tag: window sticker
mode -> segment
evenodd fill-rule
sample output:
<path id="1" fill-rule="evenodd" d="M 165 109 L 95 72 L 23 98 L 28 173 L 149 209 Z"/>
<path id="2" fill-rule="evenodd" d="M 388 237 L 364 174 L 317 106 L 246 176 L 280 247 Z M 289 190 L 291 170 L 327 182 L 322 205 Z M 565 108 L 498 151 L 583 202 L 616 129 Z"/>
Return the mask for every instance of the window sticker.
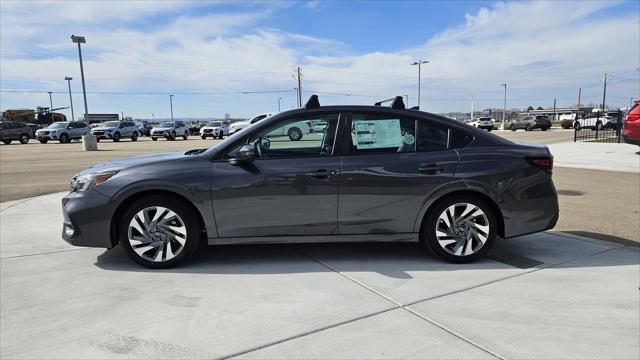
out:
<path id="1" fill-rule="evenodd" d="M 386 119 L 384 120 L 354 120 L 353 125 L 356 149 L 365 149 L 388 148 L 401 146 L 403 141 L 399 119 Z"/>

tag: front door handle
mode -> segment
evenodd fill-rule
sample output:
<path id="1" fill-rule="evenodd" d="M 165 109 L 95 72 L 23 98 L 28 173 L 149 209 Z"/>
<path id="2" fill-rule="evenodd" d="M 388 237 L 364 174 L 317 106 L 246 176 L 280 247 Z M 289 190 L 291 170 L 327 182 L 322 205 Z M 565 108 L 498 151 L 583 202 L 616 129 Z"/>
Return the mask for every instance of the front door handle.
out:
<path id="1" fill-rule="evenodd" d="M 319 169 L 318 170 L 314 170 L 306 174 L 308 176 L 316 178 L 327 178 L 332 175 L 339 173 L 335 170 Z"/>
<path id="2" fill-rule="evenodd" d="M 432 163 L 430 164 L 421 164 L 419 168 L 418 167 L 419 172 L 425 173 L 431 175 L 439 174 L 440 173 L 445 170 L 445 166 L 441 164 L 437 163 Z"/>

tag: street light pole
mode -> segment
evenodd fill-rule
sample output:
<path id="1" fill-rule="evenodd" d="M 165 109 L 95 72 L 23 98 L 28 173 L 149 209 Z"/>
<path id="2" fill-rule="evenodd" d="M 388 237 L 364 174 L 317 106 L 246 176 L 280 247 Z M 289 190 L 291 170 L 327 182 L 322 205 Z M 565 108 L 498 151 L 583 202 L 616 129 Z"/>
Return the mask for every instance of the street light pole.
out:
<path id="1" fill-rule="evenodd" d="M 172 122 L 174 121 L 173 108 L 172 103 L 172 99 L 174 95 L 169 95 L 170 99 L 171 116 L 171 120 Z"/>
<path id="2" fill-rule="evenodd" d="M 280 96 L 278 99 L 278 112 L 282 111 L 281 110 L 281 100 L 283 100 L 282 96 L 281 98 Z"/>
<path id="3" fill-rule="evenodd" d="M 506 109 L 507 91 L 507 84 L 505 83 L 500 84 L 503 86 L 504 86 L 504 94 L 503 113 L 503 117 L 501 126 L 501 130 L 504 130 L 506 121 Z"/>
<path id="4" fill-rule="evenodd" d="M 420 109 L 421 97 L 421 64 L 425 64 L 430 62 L 428 61 L 423 60 L 419 60 L 414 62 L 409 65 L 417 65 L 418 67 L 418 102 L 418 109 Z"/>
<path id="5" fill-rule="evenodd" d="M 70 85 L 70 81 L 74 78 L 70 77 L 65 77 L 65 79 L 68 83 L 68 88 L 70 101 L 71 113 L 72 113 L 71 120 L 73 121 L 75 120 L 73 104 L 72 98 L 72 94 Z"/>
<path id="6" fill-rule="evenodd" d="M 52 92 L 50 91 L 46 92 L 49 94 L 50 100 L 50 107 L 49 112 L 51 121 L 53 122 L 54 120 L 53 113 L 52 96 Z"/>
<path id="7" fill-rule="evenodd" d="M 88 110 L 86 92 L 84 73 L 81 49 L 81 44 L 86 42 L 85 36 L 78 36 L 72 35 L 71 38 L 73 43 L 77 43 L 78 45 L 79 58 L 81 74 L 81 78 L 83 93 L 84 106 L 85 110 L 84 120 L 88 125 Z"/>

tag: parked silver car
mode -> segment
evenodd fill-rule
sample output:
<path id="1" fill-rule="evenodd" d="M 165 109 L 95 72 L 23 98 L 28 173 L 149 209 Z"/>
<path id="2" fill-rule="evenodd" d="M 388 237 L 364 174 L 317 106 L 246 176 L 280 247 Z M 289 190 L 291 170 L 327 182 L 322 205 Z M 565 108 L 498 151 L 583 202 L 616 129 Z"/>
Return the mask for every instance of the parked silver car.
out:
<path id="1" fill-rule="evenodd" d="M 137 141 L 140 134 L 138 125 L 131 121 L 108 121 L 99 125 L 91 130 L 92 134 L 96 136 L 97 140 L 104 139 L 110 139 L 117 143 L 120 139 L 129 137 L 133 141 Z"/>
<path id="2" fill-rule="evenodd" d="M 175 140 L 179 136 L 183 137 L 184 141 L 188 139 L 188 129 L 185 124 L 181 121 L 176 121 L 172 122 L 164 122 L 159 125 L 151 130 L 151 137 L 153 141 L 157 141 L 158 138 L 163 137 L 168 140 Z"/>
<path id="3" fill-rule="evenodd" d="M 36 139 L 43 144 L 48 142 L 50 140 L 57 140 L 61 143 L 68 143 L 73 139 L 79 139 L 84 135 L 90 133 L 90 129 L 85 122 L 72 121 L 70 122 L 55 122 L 51 124 L 46 128 L 37 130 L 36 133 Z"/>

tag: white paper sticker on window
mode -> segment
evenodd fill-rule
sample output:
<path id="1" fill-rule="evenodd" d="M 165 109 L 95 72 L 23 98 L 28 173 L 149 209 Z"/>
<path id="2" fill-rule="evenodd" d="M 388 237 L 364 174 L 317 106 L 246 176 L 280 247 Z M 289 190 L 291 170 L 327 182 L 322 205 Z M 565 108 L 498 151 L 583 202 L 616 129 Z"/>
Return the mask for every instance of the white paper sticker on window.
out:
<path id="1" fill-rule="evenodd" d="M 398 147 L 402 145 L 402 135 L 399 119 L 387 119 L 383 120 L 354 120 L 353 125 L 355 136 L 355 144 L 357 149 L 366 149 L 387 148 Z"/>

